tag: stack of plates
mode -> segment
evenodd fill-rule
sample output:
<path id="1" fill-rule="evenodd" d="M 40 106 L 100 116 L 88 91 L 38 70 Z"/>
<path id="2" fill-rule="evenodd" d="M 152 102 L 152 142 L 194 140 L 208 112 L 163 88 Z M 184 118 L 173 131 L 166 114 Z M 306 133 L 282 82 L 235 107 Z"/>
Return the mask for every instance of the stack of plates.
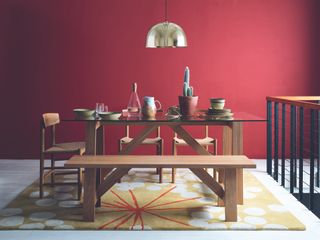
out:
<path id="1" fill-rule="evenodd" d="M 232 119 L 233 114 L 231 110 L 232 109 L 217 109 L 209 108 L 207 114 L 207 118 L 212 119 Z"/>

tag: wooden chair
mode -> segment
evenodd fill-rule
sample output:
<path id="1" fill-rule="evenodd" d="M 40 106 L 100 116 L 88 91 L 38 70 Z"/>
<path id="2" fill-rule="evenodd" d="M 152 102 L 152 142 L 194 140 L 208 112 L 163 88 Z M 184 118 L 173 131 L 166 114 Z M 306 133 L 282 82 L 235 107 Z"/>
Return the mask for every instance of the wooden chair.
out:
<path id="1" fill-rule="evenodd" d="M 213 150 L 212 154 L 215 155 L 217 155 L 217 139 L 209 137 L 208 134 L 208 127 L 206 124 L 205 129 L 205 137 L 200 139 L 194 139 L 202 146 L 204 146 L 207 151 L 209 150 L 209 146 L 211 145 L 213 146 Z M 175 133 L 172 143 L 173 155 L 177 155 L 177 146 L 188 146 L 188 144 L 182 139 L 178 138 L 177 133 Z M 176 168 L 172 168 L 172 183 L 175 183 Z M 215 176 L 215 171 L 214 174 Z"/>
<path id="2" fill-rule="evenodd" d="M 162 138 L 160 136 L 160 127 L 157 128 L 157 133 L 155 138 L 147 138 L 140 144 L 145 145 L 156 145 L 156 155 L 163 155 L 163 146 L 164 142 Z M 122 150 L 123 146 L 124 145 L 129 144 L 132 140 L 133 138 L 130 137 L 130 129 L 128 125 L 126 127 L 125 133 L 125 137 L 121 138 L 118 143 L 119 152 Z M 162 173 L 162 168 L 157 168 L 157 174 L 159 174 L 159 182 L 162 183 L 163 174 Z"/>
<path id="3" fill-rule="evenodd" d="M 82 173 L 80 168 L 75 169 L 65 168 L 62 166 L 55 166 L 55 162 L 61 160 L 67 160 L 65 159 L 55 159 L 55 155 L 62 154 L 83 155 L 85 151 L 85 142 L 72 142 L 56 143 L 56 125 L 60 123 L 59 113 L 44 113 L 42 117 L 40 124 L 40 169 L 39 192 L 40 198 L 43 198 L 43 186 L 46 185 L 54 186 L 55 185 L 77 185 L 78 189 L 78 199 L 80 199 L 81 195 L 82 186 L 81 181 L 81 177 Z M 59 182 L 55 182 L 55 175 L 62 175 L 75 174 L 77 175 L 77 182 L 65 183 Z M 45 134 L 47 128 L 51 128 L 51 143 L 50 147 L 46 148 L 45 140 L 46 138 L 46 132 Z M 45 167 L 44 164 L 45 156 L 50 154 L 51 163 L 51 167 Z M 51 179 L 50 183 L 45 183 L 45 177 L 50 175 Z"/>

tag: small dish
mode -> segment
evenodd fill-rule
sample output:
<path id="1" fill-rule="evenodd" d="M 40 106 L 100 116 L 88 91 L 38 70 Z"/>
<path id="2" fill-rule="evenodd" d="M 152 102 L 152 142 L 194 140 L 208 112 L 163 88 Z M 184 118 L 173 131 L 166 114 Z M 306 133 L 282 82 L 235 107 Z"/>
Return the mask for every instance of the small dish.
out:
<path id="1" fill-rule="evenodd" d="M 120 118 L 121 114 L 121 112 L 100 112 L 99 115 L 100 118 L 104 120 L 118 120 Z"/>
<path id="2" fill-rule="evenodd" d="M 77 109 L 73 109 L 73 111 L 76 116 L 77 117 L 81 118 L 85 118 L 92 117 L 94 115 L 95 111 L 96 110 L 87 109 L 83 109 L 79 108 Z"/>

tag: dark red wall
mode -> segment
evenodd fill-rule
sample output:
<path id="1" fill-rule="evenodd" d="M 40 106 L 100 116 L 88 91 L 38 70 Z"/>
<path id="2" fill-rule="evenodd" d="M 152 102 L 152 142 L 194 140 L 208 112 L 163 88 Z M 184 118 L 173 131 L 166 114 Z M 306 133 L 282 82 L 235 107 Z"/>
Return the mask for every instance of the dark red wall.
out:
<path id="1" fill-rule="evenodd" d="M 130 92 L 130 84 L 137 81 L 139 96 L 152 95 L 161 101 L 165 108 L 177 103 L 177 97 L 181 92 L 184 67 L 189 66 L 191 70 L 191 83 L 200 99 L 200 108 L 207 108 L 209 97 L 223 97 L 227 99 L 226 107 L 230 107 L 235 111 L 245 111 L 265 117 L 265 96 L 270 95 L 319 95 L 320 56 L 319 45 L 319 30 L 320 0 L 168 0 L 168 19 L 181 25 L 187 34 L 189 46 L 184 49 L 145 49 L 146 33 L 152 25 L 163 20 L 163 0 L 67 0 L 63 1 L 51 0 L 0 0 L 0 108 L 1 112 L 0 137 L 0 158 L 36 158 L 39 147 L 39 119 L 42 112 L 58 112 L 62 115 L 69 114 L 75 107 L 94 107 L 96 102 L 105 102 L 111 110 L 120 110 L 126 106 Z M 265 125 L 260 123 L 245 126 L 245 153 L 252 157 L 265 158 Z M 69 124 L 58 132 L 65 138 L 70 139 L 83 137 L 83 126 L 79 124 Z M 116 141 L 123 133 L 122 128 L 106 129 L 111 137 L 107 138 L 108 153 L 116 153 Z M 170 138 L 173 134 L 164 130 L 164 135 L 166 142 L 166 153 L 170 153 Z"/>

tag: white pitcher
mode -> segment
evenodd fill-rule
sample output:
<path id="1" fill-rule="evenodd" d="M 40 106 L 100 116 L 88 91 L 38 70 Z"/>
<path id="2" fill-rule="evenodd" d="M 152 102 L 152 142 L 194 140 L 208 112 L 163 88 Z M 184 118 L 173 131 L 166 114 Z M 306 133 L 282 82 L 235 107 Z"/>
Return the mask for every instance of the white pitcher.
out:
<path id="1" fill-rule="evenodd" d="M 142 113 L 144 117 L 149 118 L 154 118 L 156 114 L 157 111 L 161 109 L 161 103 L 157 100 L 154 99 L 154 97 L 146 96 L 144 98 L 144 103 L 142 109 Z M 156 104 L 157 102 L 159 106 L 157 109 Z"/>

